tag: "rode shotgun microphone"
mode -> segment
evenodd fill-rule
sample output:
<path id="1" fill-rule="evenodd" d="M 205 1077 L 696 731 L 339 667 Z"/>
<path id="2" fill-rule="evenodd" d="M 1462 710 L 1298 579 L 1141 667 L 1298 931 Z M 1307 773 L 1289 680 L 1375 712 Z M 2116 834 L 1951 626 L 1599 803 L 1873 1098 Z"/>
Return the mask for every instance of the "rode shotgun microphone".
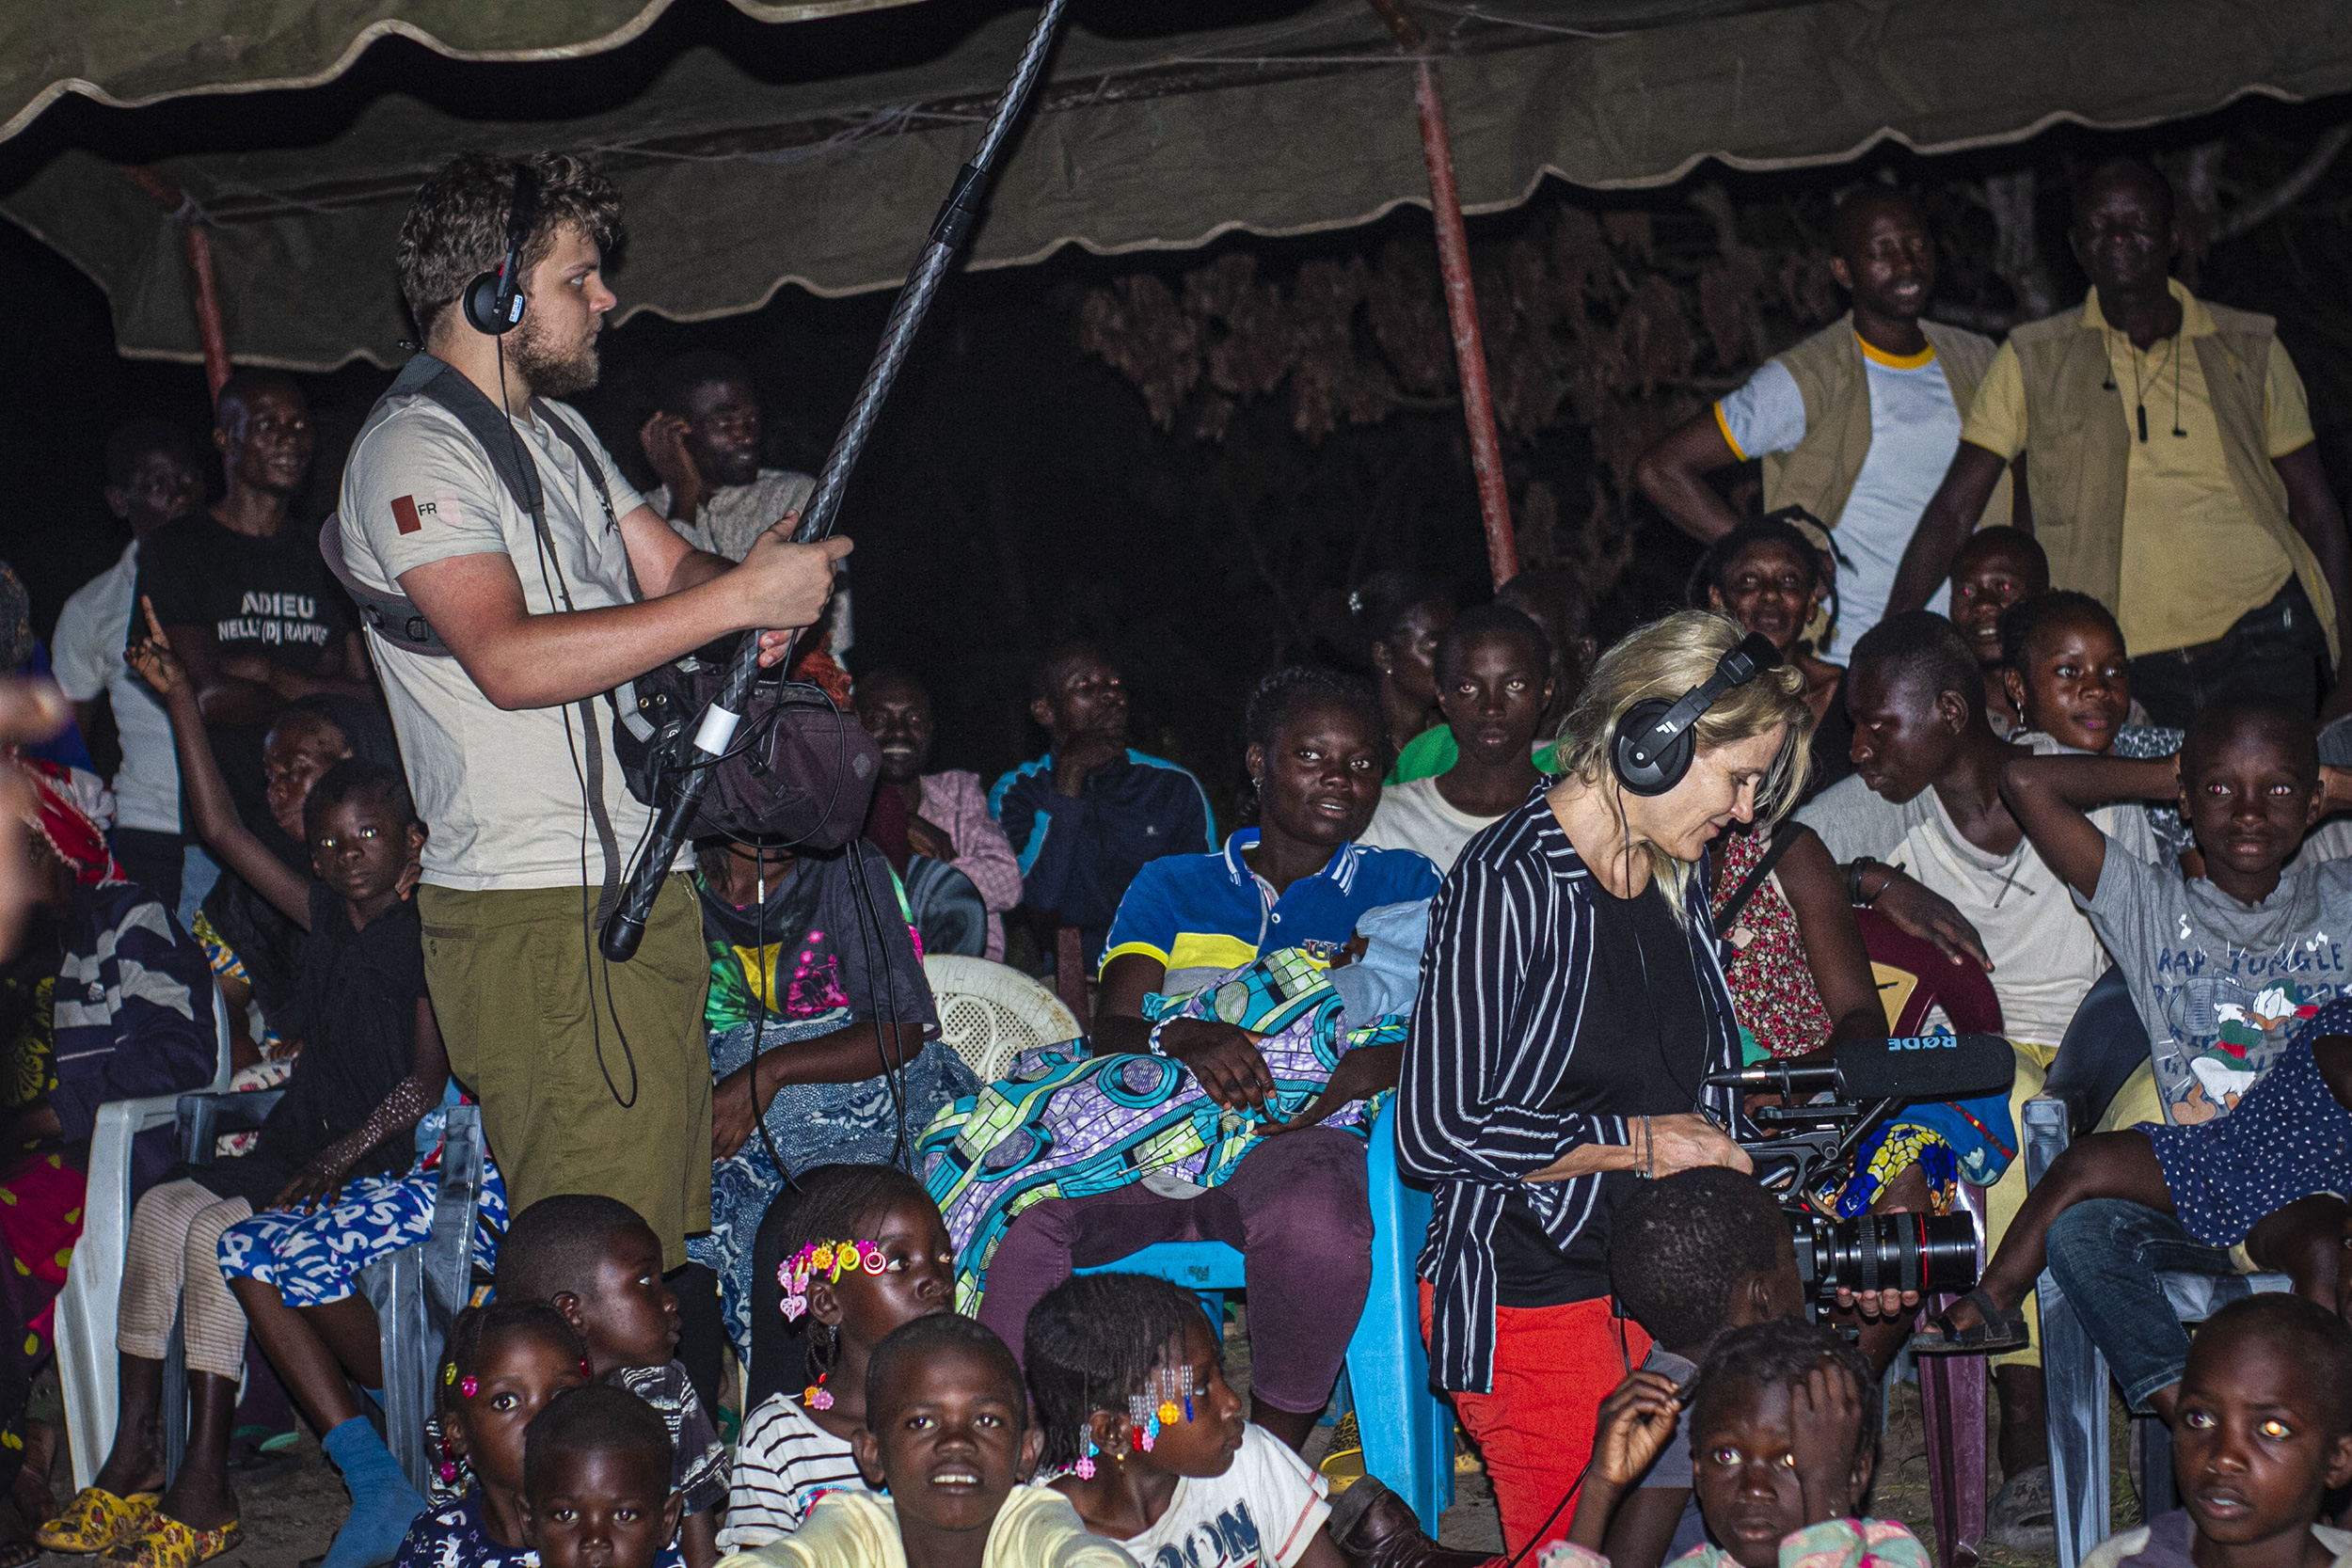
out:
<path id="1" fill-rule="evenodd" d="M 1047 0 L 971 160 L 961 167 L 884 329 L 879 348 L 803 511 L 794 540 L 810 544 L 829 536 L 845 487 L 930 303 L 977 223 L 992 168 L 1041 73 L 1068 0 Z M 695 729 L 691 758 L 675 778 L 669 798 L 657 807 L 645 845 L 598 942 L 610 961 L 627 961 L 637 952 L 662 883 L 696 816 L 715 764 L 729 752 L 759 673 L 759 638 L 745 632 L 722 686 Z M 779 672 L 788 672 L 797 645 L 777 665 Z"/>
<path id="2" fill-rule="evenodd" d="M 1974 1098 L 2008 1091 L 2014 1075 L 2014 1053 L 2000 1036 L 1974 1034 L 1851 1040 L 1836 1048 L 1834 1065 L 1798 1067 L 1768 1065 L 1709 1075 L 1706 1083 L 1761 1093 L 1832 1090 L 1839 1100 L 1943 1101 Z"/>

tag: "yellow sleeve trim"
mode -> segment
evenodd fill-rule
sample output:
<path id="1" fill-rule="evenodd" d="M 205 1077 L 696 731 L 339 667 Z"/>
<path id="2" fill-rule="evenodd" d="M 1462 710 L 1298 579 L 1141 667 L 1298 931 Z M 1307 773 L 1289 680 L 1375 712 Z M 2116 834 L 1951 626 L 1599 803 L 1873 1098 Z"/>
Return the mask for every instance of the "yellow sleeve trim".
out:
<path id="1" fill-rule="evenodd" d="M 1721 402 L 1717 401 L 1712 406 L 1712 412 L 1719 430 L 1724 441 L 1739 461 L 1748 461 L 1748 456 L 1730 431 Z"/>
<path id="2" fill-rule="evenodd" d="M 1116 958 L 1131 955 L 1146 957 L 1159 962 L 1165 971 L 1168 966 L 1168 954 L 1148 943 L 1130 942 L 1109 949 L 1102 956 L 1101 968 L 1105 971 L 1110 962 Z"/>
<path id="3" fill-rule="evenodd" d="M 1205 932 L 1180 932 L 1175 939 L 1168 963 L 1169 971 L 1199 969 L 1230 969 L 1249 963 L 1258 957 L 1258 948 L 1249 942 L 1222 933 Z"/>
<path id="4" fill-rule="evenodd" d="M 1856 341 L 1866 358 L 1887 368 L 1900 370 L 1919 369 L 1934 362 L 1936 355 L 1931 343 L 1916 354 L 1908 356 L 1892 355 L 1872 345 L 1856 332 Z"/>

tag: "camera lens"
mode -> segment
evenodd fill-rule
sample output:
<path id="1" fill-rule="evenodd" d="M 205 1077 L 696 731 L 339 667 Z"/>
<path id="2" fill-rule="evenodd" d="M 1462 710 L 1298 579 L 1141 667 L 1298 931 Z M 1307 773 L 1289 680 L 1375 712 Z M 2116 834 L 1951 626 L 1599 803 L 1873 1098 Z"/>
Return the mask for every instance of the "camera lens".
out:
<path id="1" fill-rule="evenodd" d="M 1978 1282 L 1975 1224 L 1968 1214 L 1888 1213 L 1865 1215 L 1836 1222 L 1805 1215 L 1790 1215 L 1793 1243 L 1801 1275 L 1818 1301 L 1832 1301 L 1840 1289 L 1859 1293 L 1896 1289 L 1928 1294 L 1965 1291 Z"/>

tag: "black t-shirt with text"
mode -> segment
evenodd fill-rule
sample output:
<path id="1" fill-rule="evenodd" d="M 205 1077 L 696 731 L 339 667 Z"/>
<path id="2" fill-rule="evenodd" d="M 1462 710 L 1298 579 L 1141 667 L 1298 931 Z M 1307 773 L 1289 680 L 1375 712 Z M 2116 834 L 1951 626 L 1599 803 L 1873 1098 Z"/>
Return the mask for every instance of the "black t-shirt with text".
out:
<path id="1" fill-rule="evenodd" d="M 222 658 L 258 655 L 292 672 L 310 675 L 357 626 L 356 614 L 321 560 L 314 529 L 290 519 L 274 537 L 259 538 L 236 532 L 201 511 L 157 530 L 141 544 L 137 594 L 151 600 L 160 625 L 199 626 L 215 636 Z M 269 840 L 278 839 L 267 812 L 262 749 L 268 726 L 217 725 L 209 729 L 215 755 L 245 823 Z M 146 634 L 144 617 L 134 613 L 132 640 Z"/>

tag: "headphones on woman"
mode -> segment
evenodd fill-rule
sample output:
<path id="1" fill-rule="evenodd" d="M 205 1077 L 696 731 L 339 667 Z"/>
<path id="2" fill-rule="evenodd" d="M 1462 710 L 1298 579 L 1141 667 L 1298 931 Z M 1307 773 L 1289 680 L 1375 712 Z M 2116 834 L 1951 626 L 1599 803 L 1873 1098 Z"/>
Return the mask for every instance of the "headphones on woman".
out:
<path id="1" fill-rule="evenodd" d="M 522 320 L 528 302 L 522 288 L 522 257 L 535 219 L 535 178 L 528 165 L 518 161 L 511 165 L 515 183 L 507 219 L 504 256 L 498 269 L 478 275 L 468 285 L 460 297 L 464 318 L 478 331 L 497 338 L 511 330 Z"/>
<path id="2" fill-rule="evenodd" d="M 1613 732 L 1610 756 L 1613 774 L 1628 792 L 1653 798 L 1671 791 L 1687 776 L 1695 755 L 1695 723 L 1724 692 L 1747 683 L 1782 661 L 1778 649 L 1762 634 L 1751 633 L 1720 659 L 1712 675 L 1676 701 L 1649 698 L 1629 705 Z"/>

